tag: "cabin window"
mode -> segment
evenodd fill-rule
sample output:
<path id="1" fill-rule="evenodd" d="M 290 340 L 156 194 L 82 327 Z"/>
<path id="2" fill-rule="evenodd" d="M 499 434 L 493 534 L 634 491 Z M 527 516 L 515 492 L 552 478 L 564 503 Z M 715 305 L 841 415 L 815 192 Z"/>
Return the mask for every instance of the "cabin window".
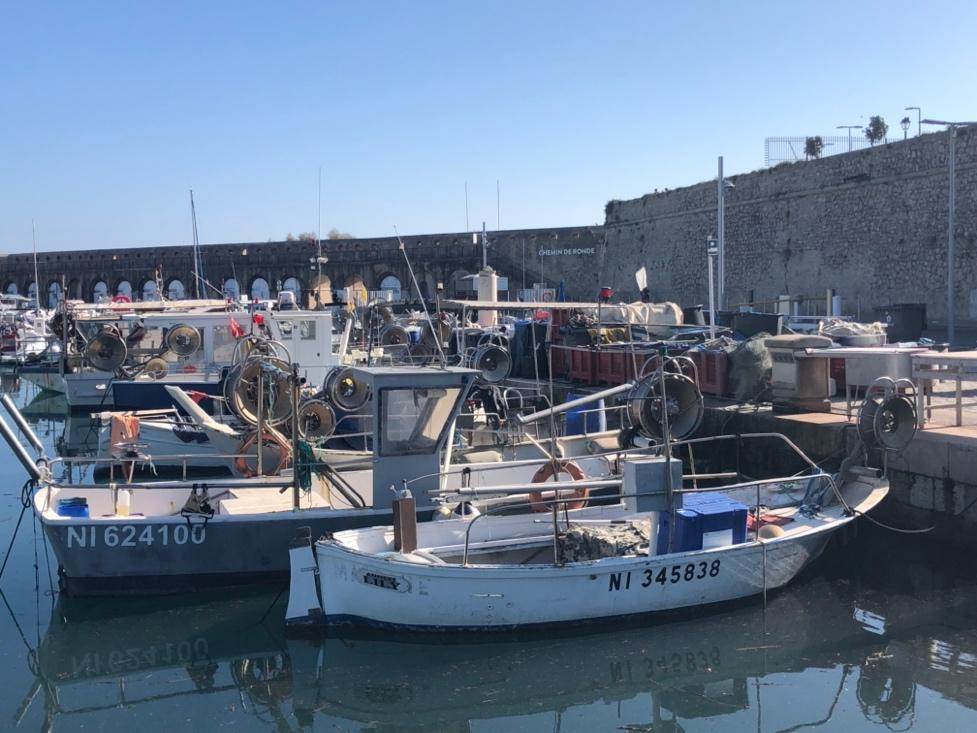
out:
<path id="1" fill-rule="evenodd" d="M 380 413 L 382 426 L 380 439 L 380 454 L 384 456 L 430 453 L 434 451 L 445 429 L 461 391 L 458 387 L 451 388 L 407 389 L 387 389 L 380 392 Z"/>
<path id="2" fill-rule="evenodd" d="M 301 340 L 316 340 L 316 322 L 313 320 L 301 320 L 299 323 L 299 335 Z"/>

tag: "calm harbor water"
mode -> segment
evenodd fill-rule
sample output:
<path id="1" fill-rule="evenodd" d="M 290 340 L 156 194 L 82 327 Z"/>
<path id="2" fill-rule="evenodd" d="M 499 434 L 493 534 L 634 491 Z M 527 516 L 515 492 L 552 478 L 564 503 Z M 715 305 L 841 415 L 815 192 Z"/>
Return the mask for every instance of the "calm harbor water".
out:
<path id="1" fill-rule="evenodd" d="M 55 566 L 32 515 L 25 514 L 0 586 L 0 730 L 111 731 L 233 730 L 315 731 L 778 731 L 977 730 L 977 572 L 971 559 L 921 537 L 895 536 L 863 524 L 847 542 L 834 542 L 826 556 L 797 582 L 768 600 L 648 627 L 606 627 L 590 634 L 494 639 L 473 636 L 431 641 L 366 639 L 284 639 L 284 595 L 277 588 L 148 599 L 76 599 L 58 595 Z M 20 489 L 26 476 L 6 446 L 0 447 L 0 551 L 5 550 L 21 512 Z M 30 417 L 50 450 L 80 451 L 94 437 L 85 418 Z M 33 388 L 4 375 L 3 386 L 21 404 L 39 405 Z M 40 409 L 58 409 L 56 398 Z"/>

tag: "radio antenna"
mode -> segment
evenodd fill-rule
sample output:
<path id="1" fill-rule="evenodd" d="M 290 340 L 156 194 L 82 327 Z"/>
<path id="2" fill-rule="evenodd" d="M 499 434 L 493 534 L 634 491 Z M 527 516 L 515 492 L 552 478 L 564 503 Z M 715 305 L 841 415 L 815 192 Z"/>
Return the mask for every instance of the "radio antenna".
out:
<path id="1" fill-rule="evenodd" d="M 447 366 L 446 358 L 441 346 L 440 339 L 437 332 L 436 332 L 427 307 L 426 301 L 421 291 L 406 250 L 405 245 L 395 224 L 394 229 L 399 244 L 399 248 L 403 255 L 412 281 L 419 298 L 433 336 L 440 360 L 443 368 Z"/>

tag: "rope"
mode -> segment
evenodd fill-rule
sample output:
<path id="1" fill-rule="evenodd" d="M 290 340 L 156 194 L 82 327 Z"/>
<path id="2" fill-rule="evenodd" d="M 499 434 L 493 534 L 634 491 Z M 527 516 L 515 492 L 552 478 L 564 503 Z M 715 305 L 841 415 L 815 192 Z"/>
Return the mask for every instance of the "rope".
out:
<path id="1" fill-rule="evenodd" d="M 2 566 L 0 566 L 0 578 L 1 580 L 4 572 L 11 554 L 14 543 L 25 512 L 31 505 L 31 492 L 34 487 L 34 483 L 33 479 L 29 479 L 22 488 L 21 495 L 22 510 L 19 517 L 6 552 Z"/>
<path id="2" fill-rule="evenodd" d="M 306 440 L 297 440 L 298 453 L 294 461 L 294 469 L 300 489 L 306 493 L 310 493 L 312 486 L 312 468 L 315 461 L 315 457 L 311 446 Z"/>
<path id="3" fill-rule="evenodd" d="M 903 534 L 920 534 L 927 533 L 935 529 L 935 525 L 926 528 L 914 529 L 906 529 L 893 527 L 882 522 L 861 511 L 854 509 L 852 509 L 853 514 L 864 517 L 881 528 Z"/>

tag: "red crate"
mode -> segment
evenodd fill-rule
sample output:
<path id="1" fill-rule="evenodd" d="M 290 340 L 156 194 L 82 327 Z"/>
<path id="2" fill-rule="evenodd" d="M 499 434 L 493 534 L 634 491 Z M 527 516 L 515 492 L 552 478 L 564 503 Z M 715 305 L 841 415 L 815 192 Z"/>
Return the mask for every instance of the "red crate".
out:
<path id="1" fill-rule="evenodd" d="M 689 351 L 685 355 L 691 358 L 696 367 L 700 391 L 704 394 L 719 397 L 723 397 L 730 393 L 728 371 L 729 360 L 728 355 L 725 351 Z"/>
<path id="2" fill-rule="evenodd" d="M 596 384 L 596 368 L 597 362 L 596 351 L 589 347 L 563 347 L 569 360 L 568 371 L 568 379 L 590 385 Z"/>
<path id="3" fill-rule="evenodd" d="M 551 369 L 553 378 L 560 379 L 564 379 L 568 377 L 569 363 L 569 359 L 566 347 L 550 343 L 550 349 Z"/>
<path id="4" fill-rule="evenodd" d="M 631 380 L 634 376 L 634 358 L 629 350 L 618 348 L 603 348 L 597 352 L 596 381 L 611 386 L 619 385 Z M 639 355 L 639 364 L 642 359 Z"/>

